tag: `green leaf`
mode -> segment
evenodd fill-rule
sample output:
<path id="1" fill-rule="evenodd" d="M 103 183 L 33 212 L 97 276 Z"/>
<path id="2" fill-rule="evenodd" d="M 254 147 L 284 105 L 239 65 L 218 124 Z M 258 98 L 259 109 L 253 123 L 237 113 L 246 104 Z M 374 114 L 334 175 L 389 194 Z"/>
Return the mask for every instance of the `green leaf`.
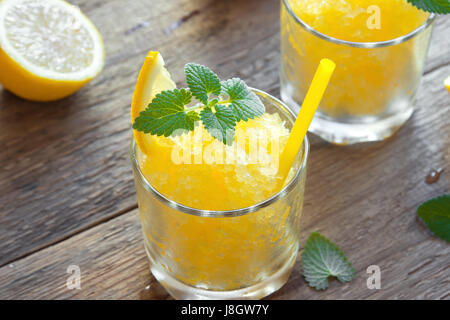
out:
<path id="1" fill-rule="evenodd" d="M 177 129 L 182 129 L 191 131 L 194 130 L 194 122 L 200 119 L 198 113 L 194 111 L 186 112 L 184 107 L 191 102 L 192 96 L 190 92 L 184 89 L 175 89 L 168 91 L 164 91 L 156 95 L 145 111 L 142 111 L 133 124 L 133 129 L 147 133 L 160 136 L 162 135 L 169 136 Z"/>
<path id="2" fill-rule="evenodd" d="M 408 0 L 408 2 L 420 9 L 424 11 L 441 14 L 445 14 L 450 13 L 450 1 L 448 0 Z"/>
<path id="3" fill-rule="evenodd" d="M 187 83 L 192 95 L 206 105 L 208 104 L 208 98 L 209 94 L 219 95 L 221 91 L 221 85 L 218 76 L 214 73 L 208 68 L 204 66 L 197 64 L 191 63 L 185 64 L 185 71 Z"/>
<path id="4" fill-rule="evenodd" d="M 176 89 L 162 92 L 156 95 L 147 108 L 134 120 L 133 129 L 146 133 L 161 136 L 167 136 L 182 133 L 174 130 L 194 131 L 195 122 L 201 120 L 204 126 L 213 137 L 227 144 L 232 144 L 234 137 L 237 122 L 255 118 L 264 114 L 265 110 L 264 105 L 259 98 L 241 79 L 235 78 L 223 82 L 208 68 L 198 64 L 188 63 L 184 68 L 189 89 Z M 191 101 L 193 96 L 201 103 L 185 108 Z"/>
<path id="5" fill-rule="evenodd" d="M 432 233 L 441 238 L 449 242 L 450 242 L 450 195 L 447 194 L 427 201 L 420 206 L 417 210 L 417 214 L 421 221 L 430 229 Z"/>
<path id="6" fill-rule="evenodd" d="M 223 93 L 227 94 L 229 98 L 230 106 L 233 110 L 235 115 L 236 122 L 242 121 L 240 120 L 246 121 L 262 115 L 265 111 L 265 107 L 259 98 L 245 83 L 245 82 L 238 78 L 234 78 L 222 82 Z"/>
<path id="7" fill-rule="evenodd" d="M 234 117 L 233 111 L 229 108 L 223 105 L 215 105 L 215 112 L 209 107 L 205 107 L 200 113 L 200 117 L 202 121 L 204 126 L 212 136 L 226 144 L 232 144 L 234 137 L 234 131 L 236 124 Z"/>
<path id="8" fill-rule="evenodd" d="M 340 282 L 346 282 L 351 281 L 354 277 L 355 272 L 351 264 L 347 259 L 342 251 L 338 247 L 325 237 L 317 232 L 312 232 L 308 239 L 302 254 L 302 269 L 305 279 L 311 287 L 321 290 L 328 288 L 328 277 L 332 276 L 337 278 Z"/>

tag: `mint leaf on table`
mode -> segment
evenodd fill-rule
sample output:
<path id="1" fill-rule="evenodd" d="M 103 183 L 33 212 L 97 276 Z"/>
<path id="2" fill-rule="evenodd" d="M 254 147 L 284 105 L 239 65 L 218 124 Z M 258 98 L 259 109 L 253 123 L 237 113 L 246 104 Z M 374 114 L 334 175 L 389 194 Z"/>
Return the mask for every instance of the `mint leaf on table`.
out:
<path id="1" fill-rule="evenodd" d="M 425 202 L 417 209 L 417 214 L 420 219 L 429 229 L 432 233 L 441 238 L 449 242 L 450 242 L 450 195 L 444 195 Z"/>
<path id="2" fill-rule="evenodd" d="M 424 11 L 441 14 L 445 14 L 450 13 L 450 1 L 448 0 L 406 0 L 410 3 L 420 9 Z"/>
<path id="3" fill-rule="evenodd" d="M 354 269 L 343 253 L 338 247 L 320 233 L 312 232 L 308 239 L 302 254 L 302 269 L 305 279 L 311 287 L 313 287 L 318 290 L 325 290 L 328 286 L 328 279 L 330 276 L 335 277 L 342 282 L 350 282 L 354 277 L 355 273 Z"/>
<path id="4" fill-rule="evenodd" d="M 134 121 L 133 128 L 142 132 L 160 136 L 170 136 L 176 129 L 194 130 L 195 121 L 200 120 L 198 113 L 194 111 L 185 112 L 185 106 L 191 102 L 192 96 L 190 92 L 184 89 L 173 89 L 175 90 L 164 91 L 156 95 L 155 97 L 149 105 Z"/>
<path id="5" fill-rule="evenodd" d="M 204 126 L 212 136 L 226 144 L 231 144 L 234 139 L 234 129 L 236 125 L 233 112 L 230 108 L 222 105 L 215 105 L 215 112 L 209 107 L 204 108 L 200 113 L 200 117 L 202 121 Z"/>
<path id="6" fill-rule="evenodd" d="M 200 100 L 204 104 L 208 104 L 208 98 L 209 94 L 213 94 L 218 97 L 221 92 L 221 87 L 220 80 L 217 75 L 208 68 L 204 66 L 197 64 L 191 63 L 187 63 L 185 67 L 186 80 L 189 88 L 193 96 Z"/>
<path id="7" fill-rule="evenodd" d="M 245 84 L 245 82 L 238 78 L 234 78 L 222 82 L 222 91 L 229 97 L 228 101 L 235 114 L 236 120 L 237 122 L 242 120 L 247 121 L 256 117 L 260 116 L 265 113 L 265 108 L 258 96 Z"/>

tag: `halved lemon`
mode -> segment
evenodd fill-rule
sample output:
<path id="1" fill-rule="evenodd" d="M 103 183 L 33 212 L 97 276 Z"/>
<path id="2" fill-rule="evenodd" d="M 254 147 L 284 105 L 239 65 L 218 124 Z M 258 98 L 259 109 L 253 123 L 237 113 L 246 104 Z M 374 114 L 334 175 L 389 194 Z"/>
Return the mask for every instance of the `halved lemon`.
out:
<path id="1" fill-rule="evenodd" d="M 104 47 L 102 37 L 89 19 L 76 7 L 62 0 L 1 0 L 0 5 L 0 83 L 7 89 L 22 98 L 39 101 L 49 101 L 62 98 L 75 92 L 99 74 L 104 64 Z"/>
<path id="2" fill-rule="evenodd" d="M 162 91 L 176 89 L 176 85 L 173 81 L 168 71 L 166 70 L 164 61 L 160 53 L 155 51 L 150 51 L 147 56 L 139 74 L 137 82 L 133 95 L 131 107 L 131 122 L 134 123 L 135 118 L 139 115 L 141 111 L 145 110 L 156 94 Z M 133 130 L 136 142 L 139 148 L 144 154 L 149 155 L 153 137 L 152 135 Z"/>
<path id="3" fill-rule="evenodd" d="M 444 84 L 445 86 L 448 91 L 450 92 L 450 76 L 449 76 L 445 79 Z"/>

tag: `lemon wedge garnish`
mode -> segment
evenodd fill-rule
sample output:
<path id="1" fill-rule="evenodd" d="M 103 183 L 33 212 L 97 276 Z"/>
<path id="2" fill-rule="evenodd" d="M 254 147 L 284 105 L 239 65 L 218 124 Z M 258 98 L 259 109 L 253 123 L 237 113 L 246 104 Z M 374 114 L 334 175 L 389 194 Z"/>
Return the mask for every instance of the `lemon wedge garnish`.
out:
<path id="1" fill-rule="evenodd" d="M 450 91 L 450 76 L 449 76 L 445 79 L 444 84 L 445 86 L 449 93 Z"/>
<path id="2" fill-rule="evenodd" d="M 166 90 L 171 90 L 177 87 L 176 86 L 169 73 L 164 66 L 165 64 L 163 59 L 160 53 L 155 51 L 150 51 L 147 56 L 139 74 L 137 82 L 133 95 L 131 107 L 131 121 L 133 122 L 140 112 L 146 109 L 148 105 L 159 92 Z M 134 130 L 134 137 L 139 148 L 144 154 L 149 155 L 150 153 L 150 147 L 154 138 L 152 135 Z"/>
<path id="3" fill-rule="evenodd" d="M 76 7 L 62 0 L 1 0 L 0 5 L 0 82 L 4 87 L 22 98 L 39 101 L 48 101 L 62 98 L 75 92 L 99 74 L 104 64 L 104 49 L 102 37 L 90 20 Z"/>

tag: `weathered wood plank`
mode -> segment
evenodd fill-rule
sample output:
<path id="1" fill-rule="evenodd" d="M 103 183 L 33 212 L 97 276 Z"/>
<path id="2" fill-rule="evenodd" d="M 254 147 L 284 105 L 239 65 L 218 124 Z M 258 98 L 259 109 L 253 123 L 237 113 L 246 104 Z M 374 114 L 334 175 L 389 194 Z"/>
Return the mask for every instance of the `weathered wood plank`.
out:
<path id="1" fill-rule="evenodd" d="M 59 298 L 63 299 L 67 298 L 102 299 L 112 298 L 120 296 L 125 297 L 129 296 L 137 298 L 144 291 L 146 286 L 154 281 L 149 271 L 143 246 L 137 212 L 133 211 L 115 219 L 75 236 L 70 239 L 25 258 L 3 267 L 0 279 L 0 295 L 4 298 L 46 298 L 50 299 Z M 67 269 L 70 265 L 78 265 L 81 271 L 81 290 L 68 290 L 66 286 L 68 276 Z M 41 261 L 42 254 L 47 256 L 47 261 Z M 33 268 L 34 272 L 28 272 Z"/>
<path id="2" fill-rule="evenodd" d="M 342 248 L 353 263 L 357 273 L 356 280 L 342 286 L 334 280 L 326 291 L 319 292 L 309 289 L 300 274 L 300 266 L 298 262 L 288 284 L 269 298 L 276 299 L 358 299 L 398 298 L 405 299 L 450 299 L 450 246 L 445 242 L 435 238 L 416 218 L 415 212 L 420 203 L 434 196 L 450 192 L 450 130 L 448 112 L 450 97 L 442 85 L 442 79 L 450 73 L 450 65 L 428 73 L 425 77 L 418 97 L 417 112 L 398 133 L 385 142 L 346 147 L 335 147 L 313 138 L 305 198 L 301 240 L 302 246 L 311 231 L 317 230 L 331 239 Z M 137 212 L 131 211 L 50 247 L 0 268 L 0 298 L 49 298 L 162 299 L 170 298 L 150 274 L 142 244 Z M 68 275 L 65 270 L 72 264 L 80 266 L 82 274 L 82 290 L 68 290 L 65 286 Z M 381 269 L 381 290 L 369 290 L 366 285 L 366 268 L 370 265 L 378 265 Z M 439 181 L 431 185 L 425 184 L 425 178 L 430 169 L 439 167 L 444 169 Z"/>

